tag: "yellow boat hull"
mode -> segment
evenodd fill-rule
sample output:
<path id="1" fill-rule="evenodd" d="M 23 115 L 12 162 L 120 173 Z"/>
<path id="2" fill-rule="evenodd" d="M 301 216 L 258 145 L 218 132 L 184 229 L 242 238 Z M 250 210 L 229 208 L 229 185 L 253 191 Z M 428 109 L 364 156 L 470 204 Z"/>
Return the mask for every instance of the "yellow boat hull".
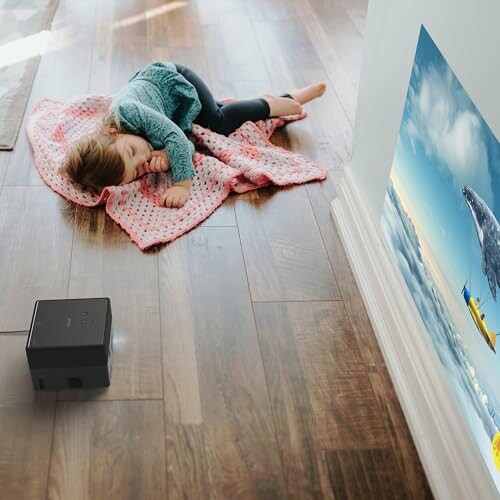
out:
<path id="1" fill-rule="evenodd" d="M 488 330 L 486 323 L 482 317 L 479 308 L 476 303 L 473 297 L 470 297 L 467 304 L 472 317 L 478 329 L 490 348 L 495 352 L 496 339 L 496 335 Z"/>

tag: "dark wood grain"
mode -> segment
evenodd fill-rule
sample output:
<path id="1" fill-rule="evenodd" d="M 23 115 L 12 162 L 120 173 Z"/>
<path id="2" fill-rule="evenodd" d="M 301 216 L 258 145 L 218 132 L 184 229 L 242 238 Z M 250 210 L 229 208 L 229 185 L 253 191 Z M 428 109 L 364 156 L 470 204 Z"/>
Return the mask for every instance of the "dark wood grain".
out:
<path id="1" fill-rule="evenodd" d="M 391 444 L 392 452 L 397 459 L 400 474 L 407 478 L 407 495 L 411 498 L 412 492 L 416 492 L 415 498 L 431 498 L 428 484 L 412 440 L 408 439 L 409 431 L 379 346 L 374 333 L 339 235 L 329 209 L 332 199 L 336 196 L 335 185 L 341 182 L 342 173 L 334 173 L 322 184 L 309 184 L 307 188 L 314 211 L 323 236 L 351 323 L 353 331 L 363 362 L 369 369 L 369 377 Z"/>
<path id="2" fill-rule="evenodd" d="M 169 421 L 167 416 L 167 436 L 168 492 L 169 497 L 174 499 L 181 498 L 202 500 L 214 498 L 209 475 L 210 471 L 206 450 L 205 435 L 205 429 L 203 425 L 180 424 Z"/>
<path id="3" fill-rule="evenodd" d="M 287 189 L 265 188 L 238 197 L 236 201 L 236 212 L 248 279 L 253 301 L 284 300 L 337 300 L 340 296 L 326 252 L 308 200 L 304 185 Z"/>
<path id="4" fill-rule="evenodd" d="M 37 498 L 45 498 L 47 483 L 47 474 L 50 456 L 55 404 L 55 393 L 34 393 L 25 352 L 26 335 L 0 335 L 0 487 L 0 498 L 30 500 Z"/>
<path id="5" fill-rule="evenodd" d="M 348 312 L 362 358 L 366 366 L 376 366 L 383 365 L 384 361 L 357 285 L 335 224 L 330 212 L 331 202 L 336 196 L 335 185 L 341 181 L 342 174 L 332 172 L 323 183 L 309 183 L 306 187 L 312 207 L 324 241 L 327 252 L 341 292 L 343 301 Z"/>
<path id="6" fill-rule="evenodd" d="M 326 483 L 326 465 L 322 459 L 319 431 L 314 415 L 313 406 L 293 335 L 293 326 L 288 314 L 288 307 L 293 304 L 254 304 L 254 308 L 271 404 L 282 455 L 284 459 L 283 466 L 288 498 L 332 498 L 331 490 Z"/>
<path id="7" fill-rule="evenodd" d="M 83 93 L 114 93 L 141 67 L 155 60 L 171 60 L 191 67 L 206 80 L 216 97 L 255 97 L 265 92 L 280 93 L 316 80 L 326 80 L 329 89 L 322 98 L 307 105 L 308 117 L 275 133 L 273 143 L 309 156 L 330 170 L 327 181 L 289 188 L 268 188 L 232 197 L 199 227 L 170 244 L 143 254 L 101 208 L 89 209 L 68 204 L 44 186 L 36 170 L 25 135 L 22 131 L 14 151 L 0 154 L 0 468 L 0 497 L 21 499 L 180 498 L 206 499 L 351 498 L 368 498 L 433 498 L 329 210 L 339 173 L 350 156 L 367 0 L 190 0 L 186 2 L 154 0 L 60 0 L 47 53 L 43 55 L 31 93 L 28 111 L 43 97 L 63 100 Z M 33 391 L 23 348 L 35 298 L 109 296 L 112 302 L 115 355 L 110 389 L 46 392 Z"/>
<path id="8" fill-rule="evenodd" d="M 288 493 L 296 498 L 320 498 L 321 487 L 325 495 L 323 463 L 321 459 L 321 451 L 326 448 L 336 449 L 389 446 L 390 442 L 374 392 L 369 381 L 367 368 L 361 361 L 350 323 L 342 302 L 265 303 L 254 304 L 257 325 L 276 428 L 283 455 L 287 457 L 285 475 L 288 480 Z"/>
<path id="9" fill-rule="evenodd" d="M 370 370 L 370 380 L 375 393 L 388 430 L 388 434 L 391 442 L 392 455 L 396 457 L 401 477 L 405 478 L 405 487 L 407 497 L 417 499 L 432 499 L 433 496 L 428 483 L 414 443 L 395 391 L 390 389 L 392 382 L 386 367 L 382 365 L 376 369 Z"/>
<path id="10" fill-rule="evenodd" d="M 166 498 L 163 419 L 162 418 L 162 401 L 117 401 L 113 402 L 59 402 L 57 408 L 52 456 L 50 466 L 48 490 L 48 499 L 53 500 L 105 499 L 114 500 L 154 500 Z"/>
<path id="11" fill-rule="evenodd" d="M 47 485 L 47 473 L 51 450 L 51 442 L 55 404 L 48 402 L 10 404 L 0 403 L 1 440 L 0 455 L 0 485 L 2 498 L 9 499 L 31 500 L 45 497 Z"/>
<path id="12" fill-rule="evenodd" d="M 339 302 L 312 302 L 287 304 L 286 311 L 294 337 L 314 411 L 321 443 L 326 448 L 378 447 L 387 445 L 389 441 L 373 389 L 368 379 L 369 372 L 360 355 L 357 341 L 343 303 Z"/>
<path id="13" fill-rule="evenodd" d="M 355 500 L 362 498 L 376 500 L 389 500 L 410 498 L 403 478 L 400 474 L 397 462 L 391 449 L 361 449 L 329 450 L 325 451 L 331 485 L 336 499 Z"/>
<path id="14" fill-rule="evenodd" d="M 158 297 L 158 269 L 157 254 L 143 254 L 136 246 L 131 244 L 127 235 L 100 210 L 77 207 L 75 224 L 77 228 L 72 255 L 68 297 L 110 297 L 113 317 L 114 347 L 112 385 L 108 390 L 68 390 L 59 392 L 58 399 L 145 399 L 162 398 L 160 332 L 160 321 Z"/>
<path id="15" fill-rule="evenodd" d="M 284 498 L 284 489 L 280 457 L 267 396 L 265 380 L 238 234 L 235 228 L 219 228 L 207 227 L 196 229 L 185 238 L 177 240 L 160 255 L 160 282 L 164 368 L 166 425 L 170 447 L 167 451 L 167 461 L 177 490 L 189 488 L 191 478 L 196 476 L 197 471 L 185 466 L 191 464 L 200 465 L 206 463 L 207 470 L 202 477 L 208 477 L 212 498 Z M 197 449 L 195 458 L 187 464 L 178 459 L 190 450 L 183 451 L 186 441 L 177 439 L 184 434 L 179 425 L 199 424 L 203 435 L 204 448 Z"/>
<path id="16" fill-rule="evenodd" d="M 0 197 L 0 281 L 2 292 L 0 296 L 0 331 L 15 331 L 28 330 L 35 302 L 37 299 L 66 298 L 71 254 L 73 228 L 61 213 L 67 203 L 45 186 L 34 186 L 28 187 L 3 185 Z"/>

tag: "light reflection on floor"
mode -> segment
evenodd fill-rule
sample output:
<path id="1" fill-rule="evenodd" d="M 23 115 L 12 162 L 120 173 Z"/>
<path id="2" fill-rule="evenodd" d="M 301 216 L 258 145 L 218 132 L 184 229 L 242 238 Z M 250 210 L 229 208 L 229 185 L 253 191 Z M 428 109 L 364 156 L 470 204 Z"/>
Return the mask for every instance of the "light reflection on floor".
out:
<path id="1" fill-rule="evenodd" d="M 126 18 L 120 21 L 115 22 L 111 26 L 113 30 L 119 28 L 128 27 L 139 22 L 148 20 L 163 14 L 177 9 L 182 8 L 187 6 L 187 2 L 183 1 L 177 1 L 156 8 L 150 9 L 144 12 L 137 15 Z"/>
<path id="2" fill-rule="evenodd" d="M 112 349 L 114 352 L 126 350 L 127 340 L 126 335 L 124 332 L 118 331 L 112 331 L 111 334 L 111 343 Z"/>
<path id="3" fill-rule="evenodd" d="M 64 28 L 59 30 L 53 31 L 46 30 L 14 40 L 8 42 L 0 46 L 0 69 L 29 59 L 36 56 L 43 55 L 44 53 L 51 52 L 67 47 L 74 41 L 68 28 Z"/>

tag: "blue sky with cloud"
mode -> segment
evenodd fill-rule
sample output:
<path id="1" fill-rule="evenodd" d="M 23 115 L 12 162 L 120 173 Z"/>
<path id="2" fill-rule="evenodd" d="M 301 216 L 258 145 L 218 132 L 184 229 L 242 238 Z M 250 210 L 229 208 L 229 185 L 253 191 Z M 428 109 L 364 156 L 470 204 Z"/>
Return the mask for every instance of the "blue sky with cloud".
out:
<path id="1" fill-rule="evenodd" d="M 475 372 L 491 398 L 500 403 L 500 340 L 497 356 L 491 352 L 475 329 L 460 292 L 466 280 L 471 278 L 473 295 L 486 301 L 490 296 L 487 280 L 481 270 L 481 251 L 470 213 L 462 196 L 462 186 L 467 185 L 476 190 L 500 221 L 500 147 L 498 141 L 423 26 L 416 52 L 391 172 L 391 179 L 403 206 L 413 225 L 420 241 L 422 254 L 430 269 L 456 325 L 458 325 Z M 490 299 L 483 307 L 490 330 L 500 332 L 500 293 L 496 293 L 498 302 Z"/>
<path id="2" fill-rule="evenodd" d="M 406 202 L 428 241 L 451 283 L 461 288 L 470 267 L 474 283 L 485 286 L 486 281 L 480 270 L 480 249 L 476 240 L 471 245 L 471 238 L 476 238 L 469 211 L 464 202 L 461 190 L 464 185 L 472 187 L 485 201 L 500 220 L 500 205 L 495 194 L 500 192 L 500 148 L 497 140 L 426 31 L 423 27 L 421 33 L 413 67 L 391 174 L 404 186 Z M 500 307 L 498 317 L 500 330 Z"/>
<path id="3" fill-rule="evenodd" d="M 455 396 L 500 492 L 500 477 L 491 457 L 490 446 L 491 438 L 500 426 L 500 337 L 497 345 L 497 354 L 492 353 L 475 327 L 461 293 L 465 281 L 470 280 L 473 297 L 480 296 L 489 329 L 500 333 L 500 294 L 497 290 L 497 302 L 492 299 L 487 280 L 481 269 L 482 255 L 472 218 L 462 194 L 463 185 L 473 188 L 500 220 L 500 144 L 424 28 L 422 26 L 413 66 L 381 220 L 381 227 L 405 282 L 441 362 L 451 391 Z"/>

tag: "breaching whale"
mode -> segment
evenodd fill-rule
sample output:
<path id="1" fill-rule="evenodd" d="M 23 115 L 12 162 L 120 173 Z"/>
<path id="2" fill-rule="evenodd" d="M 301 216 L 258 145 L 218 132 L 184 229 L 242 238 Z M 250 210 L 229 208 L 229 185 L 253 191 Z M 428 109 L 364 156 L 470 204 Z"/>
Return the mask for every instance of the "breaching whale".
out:
<path id="1" fill-rule="evenodd" d="M 478 238 L 482 252 L 482 271 L 486 275 L 493 298 L 496 300 L 496 287 L 500 285 L 500 226 L 494 214 L 480 196 L 470 187 L 464 186 L 462 190 L 463 195 L 472 215 L 474 222 Z"/>

